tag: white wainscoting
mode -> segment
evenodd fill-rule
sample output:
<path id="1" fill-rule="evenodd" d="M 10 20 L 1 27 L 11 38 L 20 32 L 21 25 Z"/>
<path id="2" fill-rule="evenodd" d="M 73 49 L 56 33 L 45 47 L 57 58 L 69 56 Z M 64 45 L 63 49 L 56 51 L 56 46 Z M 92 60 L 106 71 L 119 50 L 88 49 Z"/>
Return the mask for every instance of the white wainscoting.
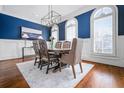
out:
<path id="1" fill-rule="evenodd" d="M 0 60 L 5 60 L 17 58 L 21 58 L 22 56 L 22 47 L 24 47 L 25 45 L 25 41 L 23 40 L 14 40 L 4 39 L 0 39 Z M 24 50 L 25 54 L 24 52 L 25 56 L 31 55 L 35 55 L 33 48 L 25 48 L 25 52 Z M 26 47 L 34 46 L 32 44 L 32 41 L 30 40 L 26 40 L 26 41 Z M 50 42 L 47 42 L 48 48 L 50 47 Z"/>
<path id="2" fill-rule="evenodd" d="M 18 58 L 22 57 L 22 47 L 24 47 L 24 42 L 26 41 L 22 40 L 12 40 L 4 39 L 0 39 L 0 60 L 4 60 Z M 25 55 L 33 55 L 34 54 L 34 50 L 32 49 L 27 48 L 26 50 L 25 48 Z M 27 40 L 26 43 L 27 47 L 32 46 L 32 41 Z"/>
<path id="3" fill-rule="evenodd" d="M 82 55 L 82 59 L 85 60 L 92 61 L 100 63 L 108 64 L 117 66 L 124 67 L 124 36 L 119 36 L 118 39 L 118 44 L 117 55 L 119 56 L 111 58 L 110 57 L 98 56 L 92 55 L 91 50 L 91 41 L 90 37 L 89 39 L 85 39 L 81 40 L 84 42 L 82 42 L 83 44 Z M 5 60 L 9 59 L 18 58 L 22 57 L 22 48 L 24 45 L 24 41 L 22 40 L 13 40 L 1 39 L 0 42 L 0 60 Z M 26 49 L 25 54 L 26 55 L 33 55 L 34 53 L 33 49 Z M 27 46 L 32 46 L 32 42 L 31 41 L 27 41 Z"/>
<path id="4" fill-rule="evenodd" d="M 117 66 L 124 67 L 124 36 L 119 36 L 118 39 L 117 55 L 117 57 L 112 57 L 98 56 L 93 55 L 91 51 L 91 39 L 90 38 L 88 39 L 83 39 L 83 44 L 82 55 L 82 59 L 85 60 L 92 61 L 105 64 L 113 65 Z"/>

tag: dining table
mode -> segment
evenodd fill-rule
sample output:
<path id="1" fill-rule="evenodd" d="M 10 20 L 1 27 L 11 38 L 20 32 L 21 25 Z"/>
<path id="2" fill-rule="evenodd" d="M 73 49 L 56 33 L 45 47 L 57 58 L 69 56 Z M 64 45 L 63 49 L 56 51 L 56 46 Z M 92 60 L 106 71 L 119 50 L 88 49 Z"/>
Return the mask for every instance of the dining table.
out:
<path id="1" fill-rule="evenodd" d="M 63 52 L 67 52 L 68 50 L 68 52 L 72 49 L 68 48 L 49 48 L 48 51 L 59 52 L 59 53 Z"/>
<path id="2" fill-rule="evenodd" d="M 68 54 L 71 49 L 69 48 L 50 48 L 48 49 L 49 53 L 55 53 L 61 57 L 62 54 Z"/>
<path id="3" fill-rule="evenodd" d="M 58 60 L 58 64 L 56 67 L 55 65 L 53 72 L 56 72 L 58 70 L 60 66 L 58 66 L 60 65 L 59 61 L 61 61 L 58 59 L 61 59 L 61 56 L 64 54 L 68 54 L 71 49 L 69 48 L 49 48 L 48 50 L 50 54 L 54 53 L 52 54 L 56 53 L 54 54 L 58 56 L 56 56 Z M 67 65 L 67 64 L 62 63 L 61 66 L 63 67 Z"/>

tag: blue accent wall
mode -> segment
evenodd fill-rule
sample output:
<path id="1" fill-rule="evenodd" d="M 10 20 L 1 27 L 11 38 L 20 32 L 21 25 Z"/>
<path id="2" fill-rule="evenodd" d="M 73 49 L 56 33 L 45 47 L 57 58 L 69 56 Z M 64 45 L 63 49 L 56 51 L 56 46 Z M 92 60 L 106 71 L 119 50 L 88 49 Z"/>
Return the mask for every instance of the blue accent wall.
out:
<path id="1" fill-rule="evenodd" d="M 77 19 L 78 23 L 78 37 L 81 38 L 90 38 L 90 17 L 93 11 L 92 9 L 91 11 L 89 11 L 80 15 L 75 17 Z M 59 40 L 65 40 L 65 27 L 66 21 L 65 21 L 59 24 Z"/>
<path id="2" fill-rule="evenodd" d="M 92 9 L 91 11 L 89 11 L 78 16 L 76 16 L 78 23 L 78 37 L 81 38 L 90 38 L 90 18 L 93 11 Z"/>
<path id="3" fill-rule="evenodd" d="M 50 30 L 49 28 L 33 22 L 28 21 L 21 19 L 11 16 L 0 13 L 0 39 L 21 39 L 21 28 L 20 30 L 21 26 L 22 26 L 34 29 L 41 30 L 42 31 L 42 35 L 45 40 L 48 40 L 49 36 Z"/>
<path id="4" fill-rule="evenodd" d="M 65 40 L 65 25 L 66 21 L 63 22 L 59 24 L 58 23 L 59 29 L 59 40 Z"/>
<path id="5" fill-rule="evenodd" d="M 43 34 L 43 38 L 47 40 L 49 39 L 50 33 L 50 28 L 46 27 L 36 23 L 28 21 L 22 19 L 7 15 L 0 13 L 0 39 L 21 39 L 21 31 L 20 27 L 22 26 L 34 29 L 41 30 Z M 81 38 L 90 38 L 90 17 L 93 11 L 92 9 L 91 11 L 89 11 L 80 15 L 79 15 L 74 18 L 77 18 L 78 22 L 78 37 Z M 117 6 L 118 10 L 118 35 L 124 35 L 124 5 L 119 5 Z M 59 40 L 65 40 L 65 27 L 66 21 L 63 22 L 59 24 L 58 23 L 59 29 Z"/>
<path id="6" fill-rule="evenodd" d="M 78 22 L 78 37 L 81 38 L 90 38 L 90 18 L 92 13 L 94 9 L 92 10 L 77 16 L 74 18 L 77 18 Z M 117 5 L 118 11 L 118 35 L 124 35 L 124 5 Z M 59 37 L 60 40 L 64 40 L 65 38 L 65 25 L 66 21 L 63 22 L 59 24 L 59 31 L 60 29 L 59 34 L 60 32 Z"/>
<path id="7" fill-rule="evenodd" d="M 124 5 L 120 5 L 116 6 L 118 7 L 118 34 L 120 35 L 124 35 Z"/>

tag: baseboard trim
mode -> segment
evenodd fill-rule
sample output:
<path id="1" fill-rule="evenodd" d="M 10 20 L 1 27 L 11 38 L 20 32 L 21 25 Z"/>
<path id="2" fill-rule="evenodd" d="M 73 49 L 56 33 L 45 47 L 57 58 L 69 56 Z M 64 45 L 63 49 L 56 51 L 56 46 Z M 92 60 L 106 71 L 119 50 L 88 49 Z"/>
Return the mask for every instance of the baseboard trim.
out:
<path id="1" fill-rule="evenodd" d="M 107 65 L 111 66 L 116 67 L 124 68 L 124 67 L 119 66 L 110 64 L 103 63 L 92 61 L 86 60 L 82 60 L 83 62 L 87 62 L 92 64 L 96 64 Z"/>
<path id="2" fill-rule="evenodd" d="M 14 58 L 10 59 L 0 60 L 0 62 L 2 62 L 14 60 L 21 60 L 22 59 L 23 61 L 23 58 L 21 57 L 17 58 Z M 27 55 L 29 56 L 25 56 L 24 59 L 26 58 L 35 57 L 35 55 Z"/>

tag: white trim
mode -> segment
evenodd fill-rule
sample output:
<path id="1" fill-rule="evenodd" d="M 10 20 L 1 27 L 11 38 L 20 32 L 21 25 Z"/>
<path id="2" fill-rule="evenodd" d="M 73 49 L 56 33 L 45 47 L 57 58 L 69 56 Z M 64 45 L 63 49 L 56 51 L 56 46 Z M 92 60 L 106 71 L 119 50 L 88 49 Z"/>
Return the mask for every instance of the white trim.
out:
<path id="1" fill-rule="evenodd" d="M 113 57 L 114 55 L 114 57 L 119 55 L 117 55 L 118 53 L 116 52 L 118 52 L 117 48 L 118 50 L 118 10 L 116 6 L 101 6 L 97 8 L 96 7 L 96 11 L 95 9 L 91 16 L 90 20 L 91 26 L 91 48 L 92 46 L 91 53 L 92 55 L 101 56 Z M 114 52 L 113 50 L 114 53 L 111 55 L 109 55 L 101 53 L 94 53 L 93 50 L 94 47 L 93 44 L 94 46 L 93 41 L 93 28 L 94 30 L 93 25 L 93 21 L 94 17 L 93 19 L 94 15 L 94 13 L 99 9 L 104 7 L 108 7 L 113 8 L 111 9 L 115 11 L 113 13 L 112 11 L 113 18 L 113 22 L 114 20 L 113 25 L 113 30 L 114 40 L 113 44 L 115 45 L 113 45 L 114 49 L 113 47 Z"/>
<path id="2" fill-rule="evenodd" d="M 78 20 L 76 18 L 72 18 L 68 20 L 67 21 L 65 25 L 65 40 L 67 40 L 67 25 L 66 27 L 67 23 L 71 20 L 74 20 L 76 23 L 76 29 L 75 27 L 76 35 L 77 39 L 78 37 Z"/>
<path id="3" fill-rule="evenodd" d="M 94 20 L 95 20 L 105 17 L 112 15 L 112 13 L 110 14 L 108 14 L 101 17 L 94 18 Z"/>

